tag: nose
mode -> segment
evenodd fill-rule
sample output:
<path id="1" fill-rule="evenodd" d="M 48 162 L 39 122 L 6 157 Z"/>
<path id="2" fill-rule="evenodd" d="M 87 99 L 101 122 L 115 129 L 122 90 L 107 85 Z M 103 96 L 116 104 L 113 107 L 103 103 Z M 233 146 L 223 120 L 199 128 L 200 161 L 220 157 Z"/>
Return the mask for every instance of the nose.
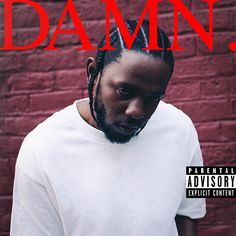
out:
<path id="1" fill-rule="evenodd" d="M 140 120 L 144 118 L 145 116 L 145 112 L 144 105 L 142 99 L 136 98 L 129 102 L 128 106 L 125 112 L 126 115 L 133 118 L 134 119 Z"/>

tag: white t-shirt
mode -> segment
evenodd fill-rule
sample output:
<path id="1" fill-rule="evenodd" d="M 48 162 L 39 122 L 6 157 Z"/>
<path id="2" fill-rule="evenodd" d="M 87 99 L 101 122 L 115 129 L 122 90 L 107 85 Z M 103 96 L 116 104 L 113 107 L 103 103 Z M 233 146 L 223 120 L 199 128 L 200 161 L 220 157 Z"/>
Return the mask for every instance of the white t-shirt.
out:
<path id="1" fill-rule="evenodd" d="M 164 236 L 174 236 L 178 235 L 174 218 L 177 214 L 197 218 L 203 217 L 205 213 L 205 199 L 185 199 L 185 182 L 186 166 L 193 165 L 202 165 L 202 158 L 196 131 L 190 119 L 182 112 L 171 105 L 161 102 L 143 131 L 129 142 L 125 144 L 112 144 L 105 137 L 103 133 L 86 123 L 79 114 L 76 107 L 77 100 L 73 105 L 67 107 L 61 111 L 54 114 L 28 134 L 21 147 L 17 161 L 14 187 L 13 206 L 11 224 L 11 236 Z"/>

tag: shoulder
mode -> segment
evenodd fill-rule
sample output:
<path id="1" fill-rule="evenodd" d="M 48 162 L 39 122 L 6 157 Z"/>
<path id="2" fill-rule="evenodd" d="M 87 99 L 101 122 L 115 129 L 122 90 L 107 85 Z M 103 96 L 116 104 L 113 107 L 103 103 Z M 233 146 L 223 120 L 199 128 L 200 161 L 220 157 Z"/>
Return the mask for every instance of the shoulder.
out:
<path id="1" fill-rule="evenodd" d="M 156 110 L 151 119 L 151 122 L 154 123 L 164 126 L 168 126 L 174 128 L 179 128 L 177 129 L 184 128 L 193 129 L 194 127 L 193 123 L 190 117 L 182 111 L 176 107 L 168 103 L 161 101 L 158 106 Z"/>
<path id="2" fill-rule="evenodd" d="M 73 119 L 73 105 L 70 105 L 62 110 L 55 113 L 39 124 L 29 133 L 27 135 L 23 141 L 18 156 L 18 164 L 28 161 L 31 162 L 35 159 L 38 154 L 41 153 L 50 152 L 50 149 L 58 144 L 58 140 L 64 135 L 66 130 L 70 130 L 71 124 L 74 123 L 69 121 Z"/>
<path id="3" fill-rule="evenodd" d="M 71 125 L 72 122 L 70 121 L 74 119 L 74 105 L 71 105 L 53 114 L 41 123 L 36 126 L 26 137 L 26 141 L 30 142 L 41 141 L 39 140 L 44 141 L 46 137 L 47 142 L 51 140 L 47 138 L 54 137 L 55 137 L 61 132 L 63 132 L 63 130 L 68 129 Z"/>
<path id="4" fill-rule="evenodd" d="M 38 183 L 42 183 L 42 176 L 43 171 L 50 161 L 56 161 L 55 150 L 61 151 L 59 149 L 67 142 L 68 136 L 73 129 L 72 125 L 73 121 L 73 116 L 75 112 L 73 109 L 73 105 L 70 105 L 62 110 L 55 113 L 49 117 L 30 132 L 24 139 L 19 151 L 16 164 L 16 170 L 21 170 L 29 176 Z"/>

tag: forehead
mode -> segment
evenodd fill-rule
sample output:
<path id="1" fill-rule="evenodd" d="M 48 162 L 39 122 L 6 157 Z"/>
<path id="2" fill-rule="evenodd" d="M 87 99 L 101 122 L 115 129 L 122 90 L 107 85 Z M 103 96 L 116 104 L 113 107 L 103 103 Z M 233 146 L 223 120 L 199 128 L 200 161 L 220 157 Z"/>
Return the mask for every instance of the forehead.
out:
<path id="1" fill-rule="evenodd" d="M 153 56 L 144 54 L 144 53 L 127 50 L 122 52 L 121 57 L 117 61 L 112 63 L 105 67 L 103 74 L 107 81 L 108 82 L 116 84 L 117 83 L 127 83 L 143 89 L 146 90 L 157 90 L 161 87 L 165 87 L 169 79 L 170 73 L 170 69 L 168 65 L 164 61 L 159 58 L 154 58 Z"/>

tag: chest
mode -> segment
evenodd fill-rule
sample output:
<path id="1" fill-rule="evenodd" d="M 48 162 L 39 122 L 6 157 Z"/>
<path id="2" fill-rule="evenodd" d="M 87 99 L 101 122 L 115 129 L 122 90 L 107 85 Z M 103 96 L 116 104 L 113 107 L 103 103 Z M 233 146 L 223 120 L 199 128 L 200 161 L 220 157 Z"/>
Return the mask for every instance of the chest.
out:
<path id="1" fill-rule="evenodd" d="M 136 232 L 145 232 L 144 235 L 151 229 L 155 231 L 156 228 L 164 225 L 169 228 L 173 221 L 183 194 L 185 183 L 185 171 L 184 158 L 180 158 L 176 161 L 180 153 L 170 152 L 168 147 L 149 146 L 149 148 L 138 149 L 117 149 L 103 148 L 96 145 L 89 149 L 81 148 L 79 153 L 71 150 L 60 153 L 60 156 L 67 156 L 67 161 L 59 162 L 47 173 L 51 173 L 50 180 L 53 186 L 52 190 L 57 197 L 57 202 L 60 215 L 67 226 L 68 230 L 82 230 L 82 232 L 90 232 L 90 230 L 97 232 L 112 231 L 109 235 L 114 235 L 114 231 L 119 235 L 128 235 L 131 230 L 133 235 L 140 235 Z M 74 226 L 72 226 L 72 222 L 76 222 Z M 181 155 L 185 155 L 183 151 Z"/>

